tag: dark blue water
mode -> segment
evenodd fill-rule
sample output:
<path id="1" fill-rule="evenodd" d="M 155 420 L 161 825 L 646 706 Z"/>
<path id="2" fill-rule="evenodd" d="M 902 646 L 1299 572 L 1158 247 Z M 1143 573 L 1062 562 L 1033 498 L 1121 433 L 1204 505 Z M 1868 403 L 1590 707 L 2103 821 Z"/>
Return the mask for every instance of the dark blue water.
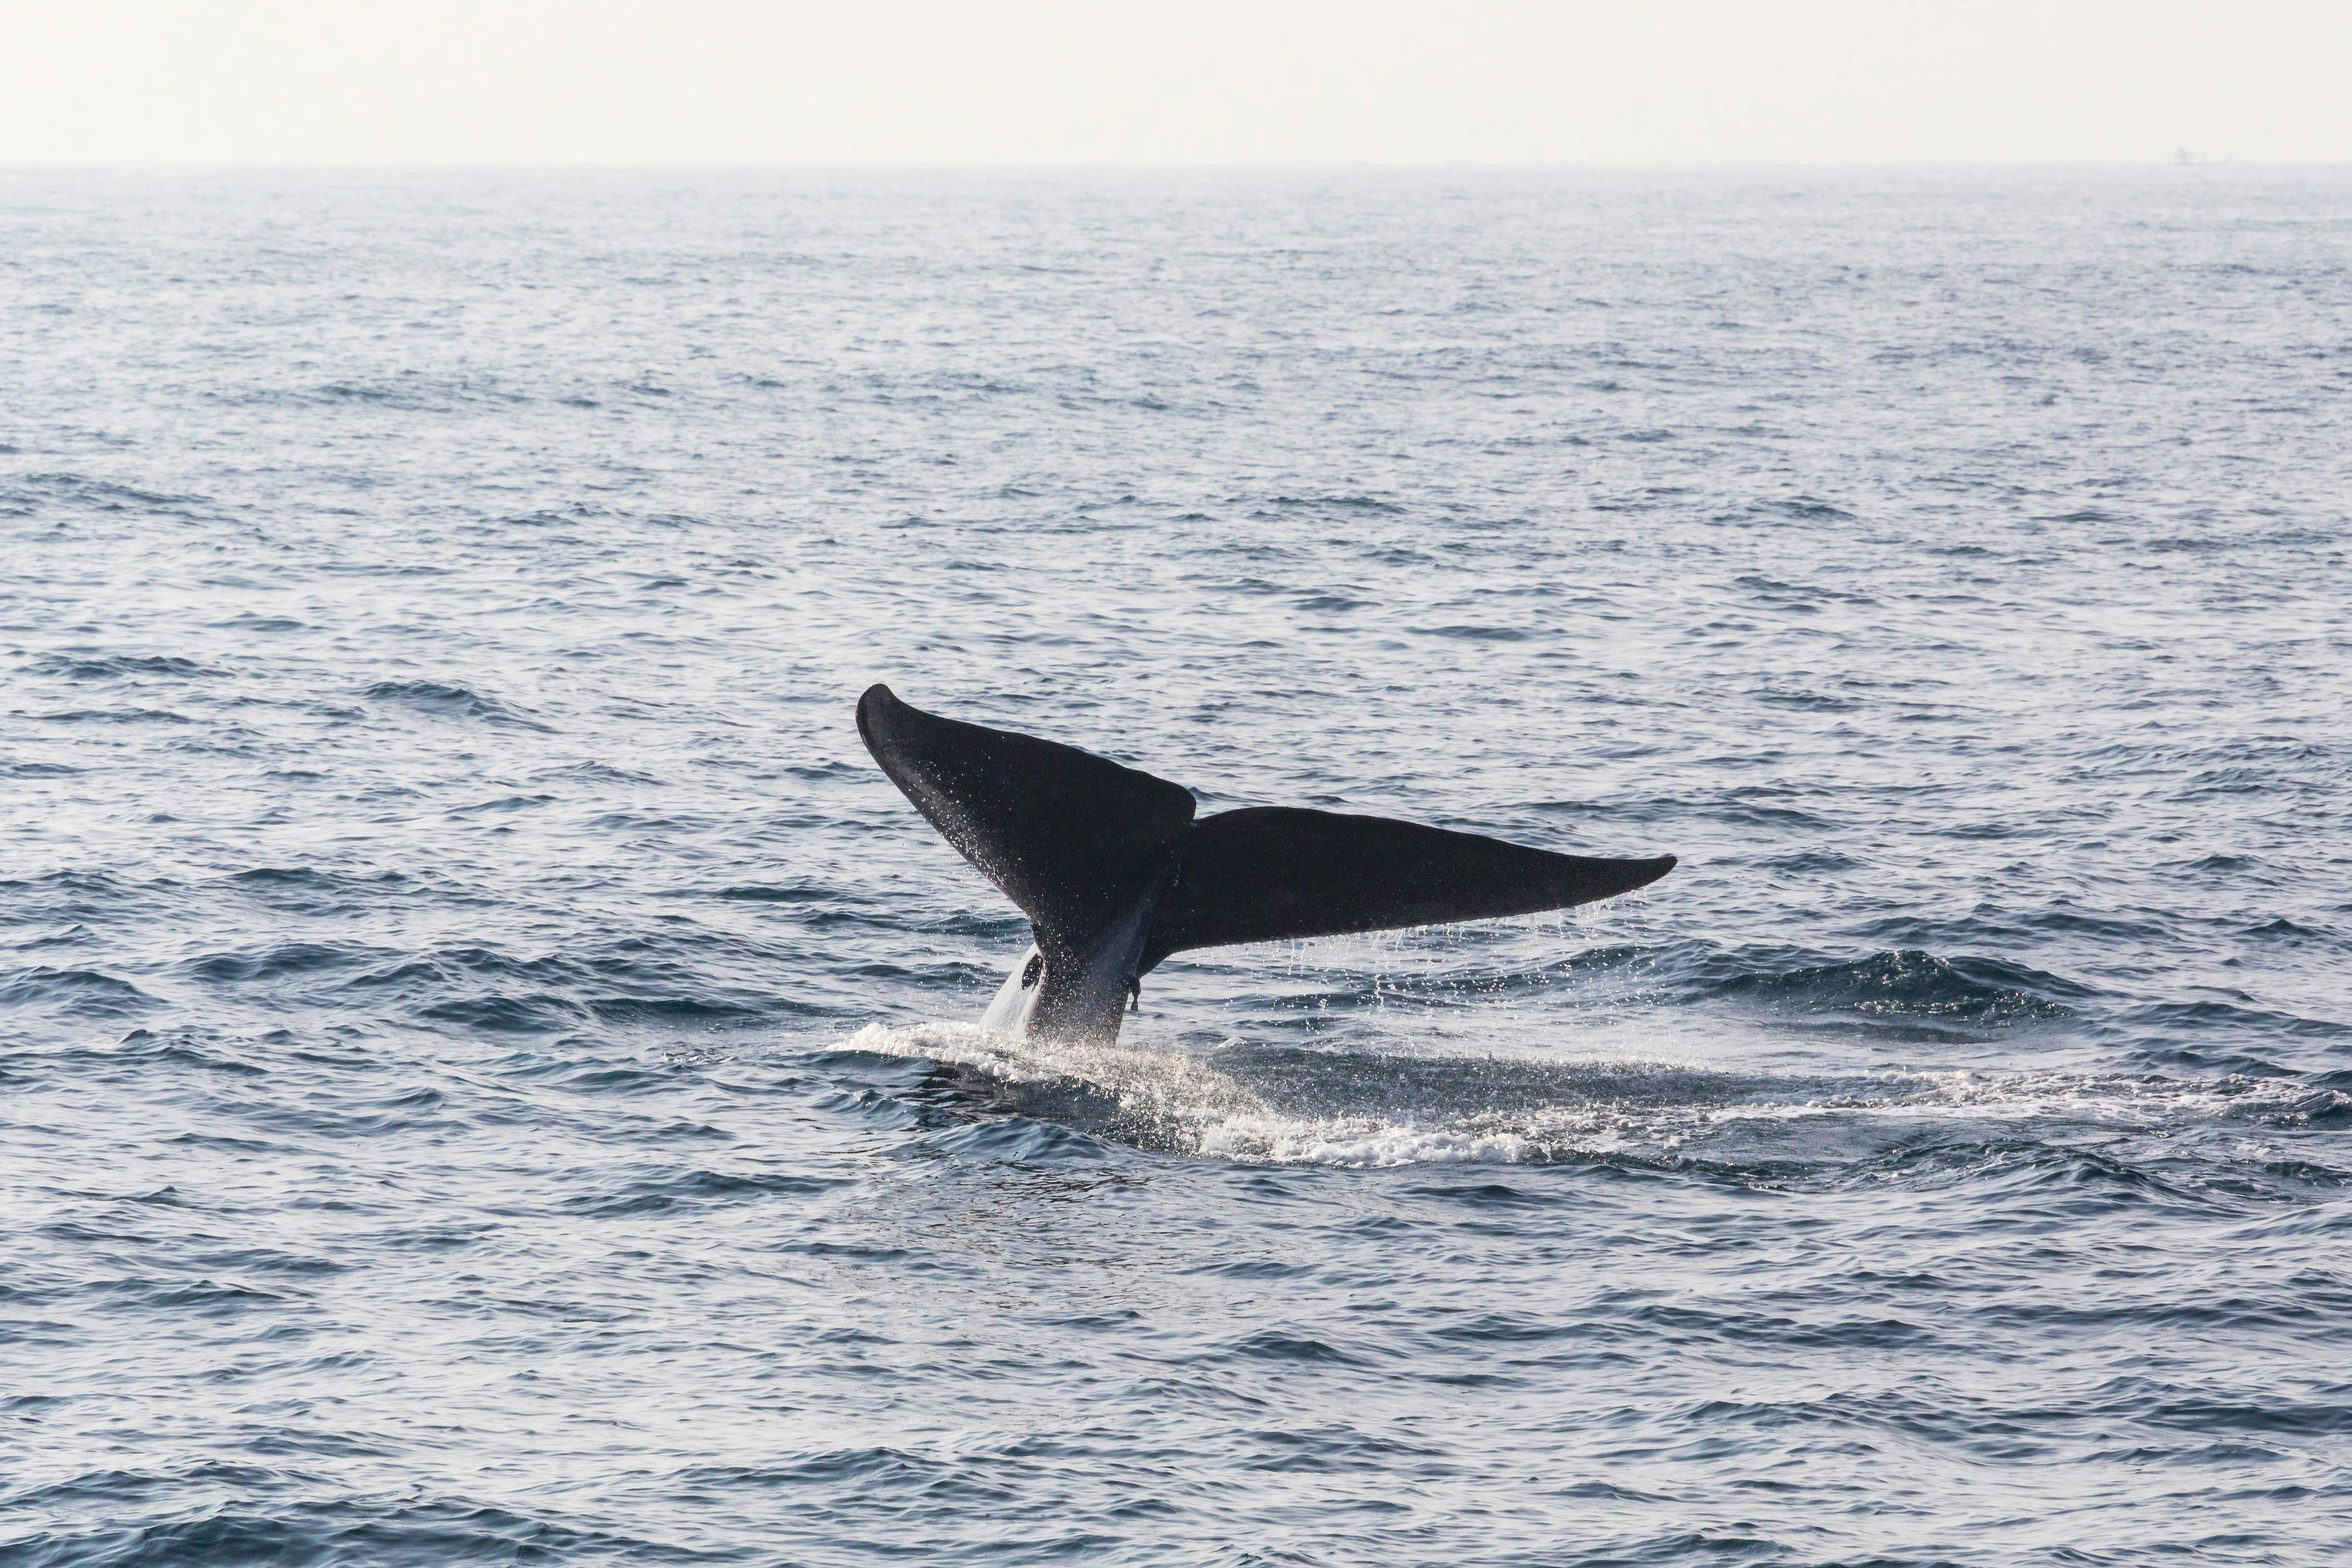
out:
<path id="1" fill-rule="evenodd" d="M 11 1563 L 2319 1563 L 2352 1528 L 2352 174 L 2207 170 L 2007 174 L 28 174 L 0 175 L 0 1554 Z M 1155 973 L 1117 1050 L 1025 1047 L 970 1025 L 1027 932 L 866 759 L 850 706 L 877 679 L 922 706 L 1089 746 L 1192 786 L 1205 809 L 1292 803 L 1402 816 L 1568 851 L 1684 857 L 1655 889 L 1571 917 L 1192 956 Z"/>

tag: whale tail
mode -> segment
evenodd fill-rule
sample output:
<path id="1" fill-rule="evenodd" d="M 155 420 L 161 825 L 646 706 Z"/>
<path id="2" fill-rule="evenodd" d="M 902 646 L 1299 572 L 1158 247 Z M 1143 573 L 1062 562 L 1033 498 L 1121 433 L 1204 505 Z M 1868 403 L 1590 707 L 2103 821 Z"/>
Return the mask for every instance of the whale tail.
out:
<path id="1" fill-rule="evenodd" d="M 1150 890 L 1194 819 L 1195 798 L 1183 787 L 1066 745 L 932 715 L 900 701 L 884 684 L 866 690 L 856 706 L 859 734 L 883 770 L 949 843 L 1031 919 L 1041 950 L 1051 958 L 1082 952 L 1090 938 Z"/>
<path id="2" fill-rule="evenodd" d="M 1654 882 L 1677 864 L 1674 856 L 1615 860 L 1565 855 L 1397 820 L 1294 808 L 1248 807 L 1194 821 L 1196 801 L 1186 788 L 1066 745 L 935 716 L 912 708 L 878 683 L 861 696 L 856 713 L 861 737 L 886 773 L 958 851 L 1029 916 L 1046 955 L 1081 952 L 1109 922 L 1152 898 L 1137 972 L 1147 973 L 1172 952 L 1221 945 L 1334 935 L 1541 912 L 1596 901 Z"/>
<path id="3" fill-rule="evenodd" d="M 1173 952 L 1213 946 L 1360 932 L 1543 912 L 1603 900 L 1654 882 L 1675 866 L 1675 856 L 1615 860 L 1558 854 L 1475 835 L 1390 819 L 1293 808 L 1262 807 L 1224 812 L 1199 823 L 1187 839 L 1177 881 L 1159 901 L 1145 943 L 1144 970 Z"/>

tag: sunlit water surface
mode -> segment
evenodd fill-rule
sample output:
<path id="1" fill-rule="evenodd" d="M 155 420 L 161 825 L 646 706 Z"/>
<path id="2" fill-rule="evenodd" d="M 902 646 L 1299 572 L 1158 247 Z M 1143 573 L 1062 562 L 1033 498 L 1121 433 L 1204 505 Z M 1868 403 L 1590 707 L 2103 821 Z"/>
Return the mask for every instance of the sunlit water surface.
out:
<path id="1" fill-rule="evenodd" d="M 2202 169 L 2088 174 L 6 174 L 0 216 L 0 1559 L 16 1563 L 2318 1563 L 2352 1530 L 2352 174 Z M 1207 810 L 1287 803 L 1402 816 L 1568 850 L 1685 858 L 1645 894 L 1568 917 L 1190 957 L 1157 972 L 1117 1049 L 1061 1050 L 971 1026 L 1026 929 L 869 764 L 850 707 L 879 678 L 919 705 L 1087 745 L 1191 785 Z"/>

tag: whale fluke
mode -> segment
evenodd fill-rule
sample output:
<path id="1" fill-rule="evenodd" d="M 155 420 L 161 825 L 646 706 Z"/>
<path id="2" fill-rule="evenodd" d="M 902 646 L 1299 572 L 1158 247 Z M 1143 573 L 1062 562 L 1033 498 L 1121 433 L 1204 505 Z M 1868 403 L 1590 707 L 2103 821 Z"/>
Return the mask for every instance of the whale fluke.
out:
<path id="1" fill-rule="evenodd" d="M 1219 814 L 1199 822 L 1186 840 L 1180 878 L 1160 900 L 1144 952 L 1146 971 L 1172 952 L 1213 946 L 1353 933 L 1536 913 L 1603 900 L 1654 882 L 1675 866 L 1675 856 L 1618 860 L 1576 857 L 1523 847 L 1493 838 L 1391 819 L 1286 807 L 1254 807 Z"/>
<path id="2" fill-rule="evenodd" d="M 1184 787 L 1070 746 L 933 715 L 909 706 L 877 683 L 857 703 L 858 731 L 877 763 L 934 827 L 1031 919 L 1037 947 L 1008 981 L 988 1019 L 1037 1031 L 1115 1038 L 1121 1009 L 1143 975 L 1173 952 L 1213 946 L 1340 934 L 1541 912 L 1605 899 L 1654 882 L 1675 866 L 1674 856 L 1615 860 L 1565 855 L 1397 820 L 1285 807 L 1246 807 L 1195 822 L 1196 800 Z"/>
<path id="3" fill-rule="evenodd" d="M 1070 952 L 1140 895 L 1193 820 L 1197 803 L 1185 788 L 1070 746 L 932 715 L 900 701 L 885 684 L 866 690 L 856 708 L 860 735 L 883 770 L 948 842 L 1030 918 L 1045 952 Z"/>

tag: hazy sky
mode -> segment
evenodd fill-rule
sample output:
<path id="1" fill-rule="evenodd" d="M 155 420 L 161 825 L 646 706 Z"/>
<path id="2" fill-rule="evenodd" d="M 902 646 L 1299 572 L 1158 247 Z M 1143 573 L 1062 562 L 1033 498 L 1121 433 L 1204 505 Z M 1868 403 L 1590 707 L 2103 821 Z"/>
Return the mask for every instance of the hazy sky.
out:
<path id="1" fill-rule="evenodd" d="M 0 0 L 0 160 L 649 162 L 667 161 L 2155 162 L 2180 148 L 2247 162 L 2352 161 L 2352 0 L 1751 0 L 1533 4 L 1516 0 L 1192 0 L 1153 5 L 1050 0 Z"/>

